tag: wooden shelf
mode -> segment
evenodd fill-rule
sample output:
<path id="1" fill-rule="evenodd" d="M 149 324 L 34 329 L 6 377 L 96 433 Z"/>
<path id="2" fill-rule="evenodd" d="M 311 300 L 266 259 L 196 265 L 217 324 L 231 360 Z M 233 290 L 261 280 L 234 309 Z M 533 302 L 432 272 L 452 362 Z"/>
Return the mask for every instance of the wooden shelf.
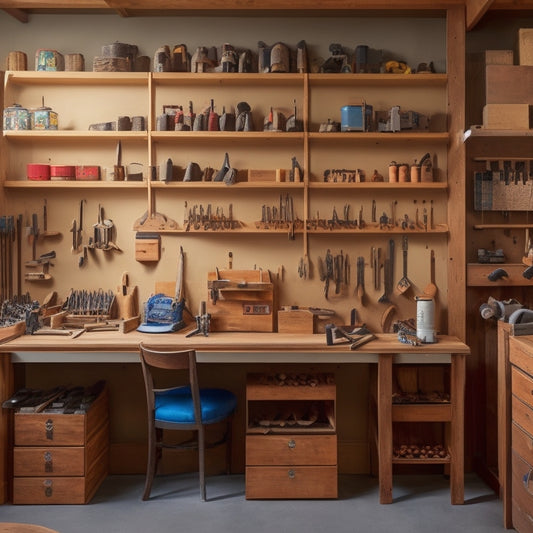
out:
<path id="1" fill-rule="evenodd" d="M 309 74 L 309 82 L 311 86 L 352 85 L 367 85 L 392 86 L 437 86 L 442 87 L 446 85 L 448 78 L 446 74 L 435 74 L 431 73 L 423 74 L 408 74 L 354 73 L 339 74 Z"/>
<path id="2" fill-rule="evenodd" d="M 275 182 L 271 181 L 257 182 L 237 182 L 229 186 L 223 182 L 215 182 L 211 181 L 207 182 L 193 181 L 188 182 L 178 181 L 167 182 L 161 181 L 151 181 L 151 188 L 188 189 L 202 189 L 222 191 L 230 191 L 246 189 L 256 190 L 263 189 L 294 189 L 299 190 L 304 188 L 304 182 Z"/>
<path id="3" fill-rule="evenodd" d="M 533 129 L 523 130 L 496 130 L 483 128 L 482 126 L 471 126 L 470 129 L 465 131 L 463 135 L 463 139 L 465 142 L 470 139 L 479 138 L 492 138 L 497 139 L 501 137 L 521 137 L 525 138 L 529 137 L 533 137 Z"/>
<path id="4" fill-rule="evenodd" d="M 188 85 L 208 85 L 209 87 L 224 86 L 242 85 L 251 86 L 257 85 L 262 87 L 273 85 L 285 85 L 303 86 L 305 79 L 305 74 L 288 73 L 215 73 L 166 72 L 162 73 L 152 73 L 153 83 L 159 86 Z"/>
<path id="5" fill-rule="evenodd" d="M 438 224 L 432 229 L 425 230 L 419 229 L 412 230 L 410 229 L 403 229 L 399 227 L 395 227 L 391 229 L 381 229 L 378 227 L 366 227 L 362 229 L 335 229 L 331 230 L 323 228 L 313 229 L 309 229 L 306 231 L 310 234 L 314 234 L 318 235 L 323 234 L 327 235 L 336 234 L 340 234 L 361 235 L 366 234 L 370 235 L 407 234 L 412 235 L 443 234 L 447 234 L 449 230 L 448 226 L 445 224 Z"/>
<path id="6" fill-rule="evenodd" d="M 398 182 L 374 182 L 370 181 L 360 182 L 327 182 L 309 181 L 308 185 L 310 189 L 319 189 L 331 191 L 350 189 L 356 190 L 361 189 L 370 189 L 383 190 L 396 189 L 419 190 L 444 190 L 448 188 L 448 184 L 445 182 L 426 182 L 422 183 Z"/>
<path id="7" fill-rule="evenodd" d="M 185 141 L 220 142 L 237 141 L 241 142 L 250 141 L 273 142 L 286 143 L 287 141 L 296 142 L 302 142 L 304 139 L 304 132 L 280 132 L 258 131 L 243 132 L 225 131 L 153 131 L 151 134 L 151 140 L 159 142 L 178 142 Z"/>
<path id="8" fill-rule="evenodd" d="M 495 263 L 491 264 L 469 263 L 467 266 L 467 286 L 472 287 L 514 286 L 522 286 L 529 287 L 533 286 L 533 279 L 529 280 L 523 277 L 523 273 L 527 266 L 521 263 Z M 497 268 L 501 268 L 508 273 L 508 277 L 494 281 L 488 280 L 488 275 Z"/>
<path id="9" fill-rule="evenodd" d="M 447 142 L 450 135 L 446 132 L 437 132 L 409 131 L 405 130 L 398 132 L 345 132 L 323 133 L 309 133 L 309 141 L 315 142 L 319 141 L 327 143 L 330 142 L 355 142 L 386 143 L 396 143 L 415 142 L 436 143 Z"/>
<path id="10" fill-rule="evenodd" d="M 450 403 L 433 403 L 431 404 L 393 404 L 392 409 L 392 418 L 393 422 L 450 422 L 452 418 L 451 405 Z"/>
<path id="11" fill-rule="evenodd" d="M 92 189 L 146 189 L 147 185 L 145 181 L 106 181 L 98 180 L 94 181 L 88 180 L 60 180 L 56 181 L 48 180 L 6 180 L 3 184 L 3 188 L 14 189 Z"/>
<path id="12" fill-rule="evenodd" d="M 150 73 L 142 72 L 105 72 L 75 71 L 6 71 L 6 75 L 5 84 L 44 85 L 63 85 L 72 86 L 105 85 L 148 86 Z"/>
<path id="13" fill-rule="evenodd" d="M 68 141 L 99 142 L 105 141 L 132 140 L 142 142 L 148 141 L 148 135 L 147 131 L 100 131 L 78 130 L 16 130 L 8 130 L 3 132 L 4 137 L 10 141 L 17 142 L 51 142 L 55 143 Z"/>
<path id="14" fill-rule="evenodd" d="M 529 224 L 516 224 L 510 223 L 508 224 L 503 223 L 499 224 L 474 224 L 473 229 L 478 230 L 482 230 L 503 229 L 501 230 L 510 229 L 529 229 L 533 228 L 533 223 Z"/>

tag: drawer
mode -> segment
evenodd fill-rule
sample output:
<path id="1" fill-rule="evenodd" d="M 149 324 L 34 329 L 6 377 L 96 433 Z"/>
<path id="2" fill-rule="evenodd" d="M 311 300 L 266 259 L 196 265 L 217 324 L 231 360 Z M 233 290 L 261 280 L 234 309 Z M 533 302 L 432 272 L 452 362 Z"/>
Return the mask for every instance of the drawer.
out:
<path id="1" fill-rule="evenodd" d="M 108 423 L 108 391 L 106 387 L 85 414 L 27 413 L 15 413 L 14 420 L 14 446 L 83 446 L 104 425 Z"/>
<path id="2" fill-rule="evenodd" d="M 337 435 L 300 435 L 246 435 L 246 465 L 337 465 Z"/>
<path id="3" fill-rule="evenodd" d="M 530 533 L 532 530 L 531 526 L 533 523 L 533 468 L 513 451 L 512 456 L 512 508 L 513 524 L 515 528 L 522 533 Z M 517 528 L 518 523 L 523 524 L 529 524 L 529 527 L 522 529 Z"/>
<path id="4" fill-rule="evenodd" d="M 528 463 L 533 465 L 533 437 L 513 422 L 512 427 L 512 447 L 513 451 Z"/>
<path id="5" fill-rule="evenodd" d="M 509 357 L 511 364 L 512 364 L 518 367 L 528 374 L 533 376 L 533 357 L 531 354 L 530 348 L 526 345 L 522 344 L 520 337 L 511 337 L 509 339 L 510 348 Z M 514 340 L 518 338 L 518 342 Z"/>
<path id="6" fill-rule="evenodd" d="M 511 373 L 512 393 L 528 405 L 533 408 L 533 379 L 527 374 L 515 367 L 511 367 Z"/>
<path id="7" fill-rule="evenodd" d="M 314 466 L 274 467 L 246 466 L 246 499 L 297 499 L 338 498 L 337 466 Z"/>
<path id="8" fill-rule="evenodd" d="M 533 409 L 531 408 L 516 397 L 517 396 L 512 395 L 511 401 L 512 409 L 512 420 L 519 426 L 525 430 L 533 428 Z"/>
<path id="9" fill-rule="evenodd" d="M 13 504 L 28 504 L 32 505 L 45 504 L 83 504 L 88 503 L 108 473 L 108 465 L 107 454 L 106 452 L 97 460 L 86 476 L 55 477 L 51 476 L 13 477 Z"/>
<path id="10" fill-rule="evenodd" d="M 85 476 L 85 460 L 84 462 L 85 451 L 84 447 L 19 447 L 14 447 L 13 456 L 13 472 L 14 476 Z"/>

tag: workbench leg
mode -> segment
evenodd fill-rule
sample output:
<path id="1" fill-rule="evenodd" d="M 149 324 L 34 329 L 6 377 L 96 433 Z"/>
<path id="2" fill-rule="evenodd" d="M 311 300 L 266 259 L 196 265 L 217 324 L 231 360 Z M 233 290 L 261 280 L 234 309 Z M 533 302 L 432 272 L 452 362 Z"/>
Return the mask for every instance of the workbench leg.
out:
<path id="1" fill-rule="evenodd" d="M 378 357 L 378 403 L 377 407 L 378 427 L 378 448 L 380 503 L 385 504 L 392 503 L 392 466 L 393 444 L 392 417 L 392 367 L 393 355 L 389 354 L 380 354 Z"/>
<path id="2" fill-rule="evenodd" d="M 464 504 L 464 410 L 465 388 L 465 354 L 452 355 L 451 368 L 451 441 L 450 445 L 451 449 L 450 481 L 451 499 L 452 504 Z"/>
<path id="3" fill-rule="evenodd" d="M 0 408 L 0 504 L 6 503 L 9 497 L 10 477 L 11 467 L 10 463 L 11 455 L 10 449 L 11 437 L 11 422 L 12 414 L 10 410 Z M 0 354 L 0 403 L 12 396 L 14 384 L 13 367 L 11 361 L 10 354 Z"/>

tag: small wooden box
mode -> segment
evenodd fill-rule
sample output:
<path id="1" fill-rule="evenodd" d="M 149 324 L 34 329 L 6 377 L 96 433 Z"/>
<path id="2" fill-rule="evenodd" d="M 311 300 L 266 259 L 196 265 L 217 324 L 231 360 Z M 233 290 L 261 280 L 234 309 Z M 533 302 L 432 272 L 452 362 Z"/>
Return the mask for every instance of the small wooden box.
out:
<path id="1" fill-rule="evenodd" d="M 88 503 L 108 473 L 109 434 L 108 391 L 106 386 L 85 414 L 31 413 L 15 413 L 14 417 L 13 486 L 13 504 L 81 504 Z"/>
<path id="2" fill-rule="evenodd" d="M 159 235 L 154 235 L 150 234 L 150 236 L 141 236 L 137 235 L 135 241 L 135 259 L 140 262 L 144 262 L 159 261 L 161 253 L 161 239 Z"/>
<path id="3" fill-rule="evenodd" d="M 248 169 L 248 182 L 263 181 L 281 182 L 285 181 L 285 169 L 264 170 Z"/>
<path id="4" fill-rule="evenodd" d="M 519 28 L 518 31 L 517 47 L 518 49 L 518 61 L 519 65 L 533 65 L 533 28 Z"/>
<path id="5" fill-rule="evenodd" d="M 493 129 L 498 129 L 521 130 L 530 128 L 530 108 L 529 104 L 486 104 L 483 109 L 483 124 L 484 128 Z"/>
<path id="6" fill-rule="evenodd" d="M 292 310 L 278 310 L 278 333 L 296 333 L 311 334 L 315 333 L 316 320 L 316 316 L 308 310 L 302 309 L 296 309 Z"/>

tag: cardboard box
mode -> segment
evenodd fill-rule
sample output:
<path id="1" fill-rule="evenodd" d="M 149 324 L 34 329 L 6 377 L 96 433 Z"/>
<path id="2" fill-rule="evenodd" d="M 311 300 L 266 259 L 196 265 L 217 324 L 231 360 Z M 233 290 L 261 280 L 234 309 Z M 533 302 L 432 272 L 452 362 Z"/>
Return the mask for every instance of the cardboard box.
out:
<path id="1" fill-rule="evenodd" d="M 519 65 L 533 65 L 533 28 L 522 28 L 518 30 L 518 41 L 517 45 L 518 51 L 518 61 Z"/>
<path id="2" fill-rule="evenodd" d="M 483 124 L 484 128 L 491 129 L 526 130 L 530 128 L 530 106 L 527 104 L 486 104 L 483 109 Z"/>

